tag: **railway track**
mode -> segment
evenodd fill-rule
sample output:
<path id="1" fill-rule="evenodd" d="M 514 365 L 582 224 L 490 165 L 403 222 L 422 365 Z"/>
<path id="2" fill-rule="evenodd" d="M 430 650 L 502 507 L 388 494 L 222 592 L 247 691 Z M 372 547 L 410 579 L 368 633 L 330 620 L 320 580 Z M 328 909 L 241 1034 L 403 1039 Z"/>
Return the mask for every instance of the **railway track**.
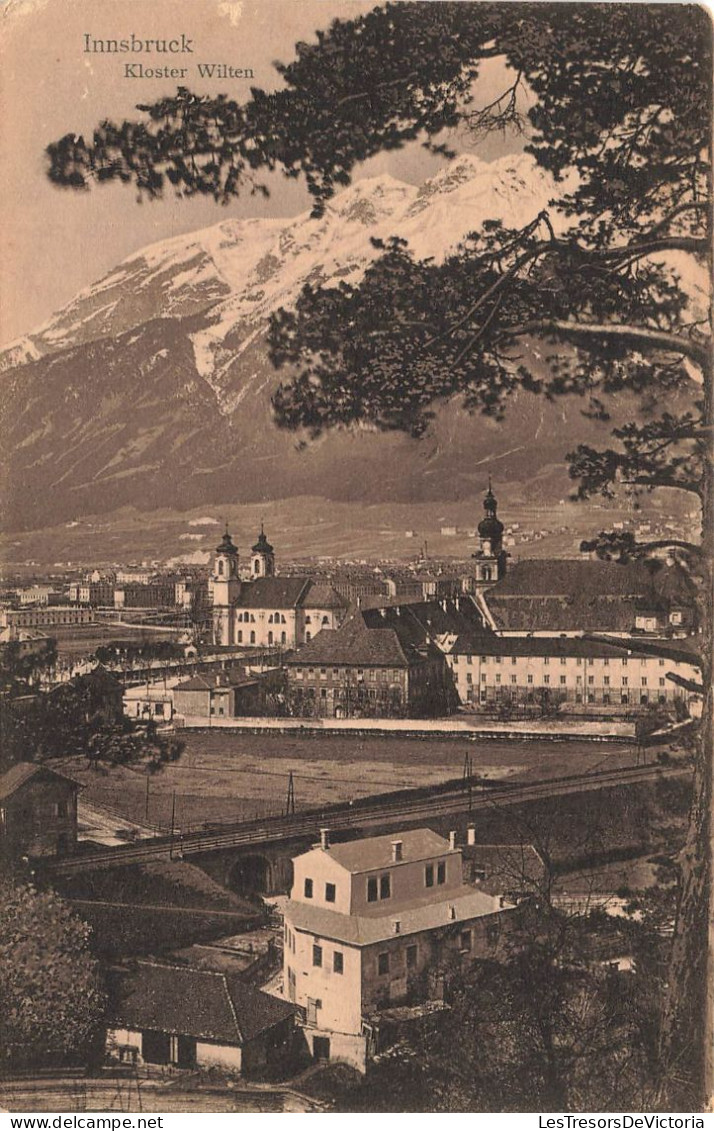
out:
<path id="1" fill-rule="evenodd" d="M 402 824 L 406 820 L 429 819 L 538 800 L 563 795 L 594 791 L 613 786 L 629 785 L 689 775 L 691 771 L 687 766 L 647 766 L 600 771 L 515 785 L 486 788 L 480 780 L 468 779 L 441 791 L 404 791 L 390 801 L 383 796 L 374 800 L 339 804 L 290 816 L 269 818 L 223 826 L 219 829 L 145 839 L 135 844 L 113 846 L 97 851 L 57 860 L 42 866 L 48 875 L 65 876 L 89 870 L 190 856 L 223 849 L 254 847 L 311 836 L 317 838 L 321 826 L 328 825 L 333 833 L 343 830 Z"/>

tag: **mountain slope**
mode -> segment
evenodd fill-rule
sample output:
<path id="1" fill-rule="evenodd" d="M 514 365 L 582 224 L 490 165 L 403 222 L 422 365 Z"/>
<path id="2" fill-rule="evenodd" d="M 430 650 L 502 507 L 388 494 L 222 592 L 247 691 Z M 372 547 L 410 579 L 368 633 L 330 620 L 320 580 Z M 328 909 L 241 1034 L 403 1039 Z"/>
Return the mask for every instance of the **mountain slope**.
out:
<path id="1" fill-rule="evenodd" d="M 266 319 L 279 305 L 291 305 L 305 282 L 357 281 L 375 252 L 371 238 L 405 237 L 418 255 L 439 258 L 488 217 L 519 227 L 531 219 L 554 192 L 551 180 L 526 157 L 506 158 L 489 165 L 468 154 L 417 188 L 385 176 L 359 182 L 335 198 L 320 221 L 305 214 L 289 220 L 232 220 L 143 249 L 78 296 L 46 324 L 0 354 L 6 524 L 12 529 L 33 529 L 47 522 L 106 512 L 130 503 L 149 509 L 308 495 L 370 502 L 453 499 L 479 490 L 487 464 L 539 503 L 565 494 L 564 435 L 602 436 L 603 426 L 583 422 L 576 404 L 551 406 L 524 395 L 515 399 L 505 427 L 444 404 L 430 434 L 419 441 L 393 435 L 335 433 L 299 451 L 295 437 L 274 428 L 269 399 L 279 380 L 266 358 Z"/>

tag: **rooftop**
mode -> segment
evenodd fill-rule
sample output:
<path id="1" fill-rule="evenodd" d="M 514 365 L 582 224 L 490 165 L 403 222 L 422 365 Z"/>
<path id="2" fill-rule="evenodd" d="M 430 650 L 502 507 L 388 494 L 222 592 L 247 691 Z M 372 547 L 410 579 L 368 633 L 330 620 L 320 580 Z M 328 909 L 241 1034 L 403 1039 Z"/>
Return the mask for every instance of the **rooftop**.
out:
<path id="1" fill-rule="evenodd" d="M 35 763 L 19 762 L 14 765 L 0 777 L 0 800 L 4 800 L 10 797 L 26 783 L 38 776 L 50 776 L 76 789 L 82 788 L 77 782 L 63 774 L 56 771 L 45 765 Z"/>
<path id="2" fill-rule="evenodd" d="M 649 605 L 692 604 L 691 584 L 680 565 L 661 562 L 638 562 L 626 565 L 610 562 L 575 560 L 525 560 L 514 563 L 506 575 L 484 594 L 484 599 L 499 628 L 509 630 L 559 631 L 577 627 L 583 630 L 630 631 L 634 626 L 637 603 L 643 601 Z"/>
<path id="3" fill-rule="evenodd" d="M 581 637 L 537 636 L 521 636 L 507 637 L 495 635 L 460 636 L 449 651 L 453 654 L 512 657 L 526 657 L 613 658 L 651 654 L 667 657 L 674 661 L 684 659 L 688 662 L 695 662 L 696 656 L 689 650 L 670 648 L 651 650 L 638 638 L 626 637 L 609 640 L 589 634 Z"/>
<path id="4" fill-rule="evenodd" d="M 385 914 L 347 915 L 301 902 L 289 901 L 286 906 L 285 915 L 295 929 L 303 929 L 315 935 L 357 945 L 368 945 L 394 938 L 395 934 L 408 935 L 467 922 L 511 909 L 513 905 L 502 902 L 501 898 L 465 885 L 450 891 L 447 898 L 435 902 L 427 897 L 398 907 Z M 399 921 L 399 931 L 395 932 L 394 921 Z"/>
<path id="5" fill-rule="evenodd" d="M 402 843 L 402 863 L 414 862 L 446 854 L 454 850 L 450 849 L 449 841 L 427 828 L 420 828 L 397 833 L 332 844 L 324 852 L 352 874 L 392 866 L 392 843 L 398 840 Z"/>
<path id="6" fill-rule="evenodd" d="M 236 604 L 237 608 L 259 608 L 275 610 L 295 607 L 305 603 L 301 599 L 311 582 L 311 578 L 298 576 L 260 577 L 250 582 L 243 583 Z"/>
<path id="7" fill-rule="evenodd" d="M 214 690 L 221 688 L 237 687 L 252 684 L 257 684 L 258 680 L 254 677 L 233 674 L 228 672 L 199 674 L 176 685 L 174 690 L 183 691 Z"/>
<path id="8" fill-rule="evenodd" d="M 110 1016 L 114 1024 L 140 1030 L 147 1029 L 211 1040 L 232 1045 L 241 1045 L 295 1013 L 295 1007 L 287 1002 L 255 989 L 236 976 L 200 969 L 138 960 L 132 968 L 112 971 L 109 978 Z"/>
<path id="9" fill-rule="evenodd" d="M 362 614 L 357 613 L 336 630 L 323 630 L 287 661 L 289 665 L 330 664 L 403 667 L 408 666 L 408 659 L 394 630 L 385 628 L 370 629 L 366 626 Z"/>

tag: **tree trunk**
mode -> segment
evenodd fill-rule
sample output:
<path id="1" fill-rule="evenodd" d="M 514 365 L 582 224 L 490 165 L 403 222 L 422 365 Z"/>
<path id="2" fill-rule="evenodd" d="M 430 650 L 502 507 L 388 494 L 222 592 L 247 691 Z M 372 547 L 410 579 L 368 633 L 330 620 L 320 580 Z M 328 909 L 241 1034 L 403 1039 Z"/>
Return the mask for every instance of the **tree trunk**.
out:
<path id="1" fill-rule="evenodd" d="M 710 1110 L 714 1097 L 714 897 L 712 793 L 714 774 L 714 739 L 712 689 L 712 630 L 714 626 L 712 583 L 712 564 L 714 560 L 714 468 L 710 453 L 704 464 L 702 502 L 703 589 L 701 602 L 702 676 L 705 696 L 696 752 L 692 801 L 686 845 L 682 856 L 680 896 L 670 966 L 668 998 L 665 1005 L 661 1036 L 660 1080 L 657 1098 L 671 1111 Z M 710 429 L 714 424 L 712 372 L 704 372 L 705 423 Z"/>

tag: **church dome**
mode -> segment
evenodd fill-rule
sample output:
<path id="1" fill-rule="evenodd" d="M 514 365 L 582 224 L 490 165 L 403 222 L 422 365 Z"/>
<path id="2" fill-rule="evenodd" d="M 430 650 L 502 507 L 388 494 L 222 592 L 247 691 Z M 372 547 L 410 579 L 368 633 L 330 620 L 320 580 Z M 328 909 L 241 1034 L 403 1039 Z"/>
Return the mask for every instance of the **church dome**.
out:
<path id="1" fill-rule="evenodd" d="M 226 529 L 220 544 L 216 548 L 216 554 L 222 554 L 237 555 L 238 551 L 233 543 L 230 535 Z"/>
<path id="2" fill-rule="evenodd" d="M 504 525 L 497 517 L 497 500 L 492 491 L 490 483 L 484 499 L 484 508 L 486 512 L 485 516 L 478 525 L 478 533 L 481 538 L 496 541 L 502 537 L 504 530 Z"/>
<path id="3" fill-rule="evenodd" d="M 252 552 L 254 553 L 273 554 L 273 546 L 268 542 L 263 529 L 261 525 L 261 530 L 259 535 L 257 541 L 252 548 Z"/>

